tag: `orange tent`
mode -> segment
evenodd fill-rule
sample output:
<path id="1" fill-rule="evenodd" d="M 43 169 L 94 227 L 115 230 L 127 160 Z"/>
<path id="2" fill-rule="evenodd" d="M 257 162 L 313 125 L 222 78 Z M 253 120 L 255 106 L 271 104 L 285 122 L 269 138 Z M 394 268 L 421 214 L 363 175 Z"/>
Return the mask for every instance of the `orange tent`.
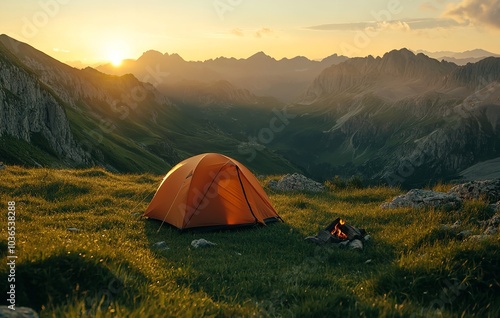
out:
<path id="1" fill-rule="evenodd" d="M 143 216 L 168 223 L 180 229 L 204 227 L 226 227 L 261 223 L 265 224 L 270 221 L 281 219 L 270 203 L 269 199 L 255 176 L 243 165 L 237 161 L 224 155 L 213 153 L 206 153 L 189 158 L 179 163 L 169 171 L 163 180 Z"/>

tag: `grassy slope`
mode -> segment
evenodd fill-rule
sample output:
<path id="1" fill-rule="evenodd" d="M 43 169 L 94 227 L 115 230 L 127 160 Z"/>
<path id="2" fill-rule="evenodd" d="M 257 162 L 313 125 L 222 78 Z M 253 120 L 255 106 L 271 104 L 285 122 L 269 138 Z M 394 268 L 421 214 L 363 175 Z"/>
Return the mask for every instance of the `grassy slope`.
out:
<path id="1" fill-rule="evenodd" d="M 399 193 L 398 189 L 380 188 L 333 192 L 317 195 L 301 193 L 287 195 L 268 191 L 275 207 L 286 222 L 248 230 L 200 234 L 190 233 L 181 234 L 165 225 L 159 230 L 159 222 L 139 219 L 136 213 L 144 210 L 161 178 L 153 175 L 115 175 L 99 169 L 81 170 L 56 170 L 10 167 L 0 171 L 1 210 L 6 211 L 7 201 L 15 200 L 17 211 L 16 237 L 18 261 L 16 271 L 17 304 L 35 307 L 43 317 L 75 317 L 83 313 L 89 316 L 173 317 L 178 316 L 343 316 L 348 317 L 373 316 L 433 316 L 439 308 L 445 317 L 454 317 L 463 314 L 496 317 L 500 314 L 500 296 L 499 275 L 500 251 L 499 236 L 482 242 L 458 241 L 454 234 L 440 228 L 440 224 L 462 220 L 461 229 L 471 229 L 476 233 L 481 233 L 476 221 L 490 216 L 483 202 L 468 202 L 460 213 L 452 212 L 407 209 L 381 210 L 379 204 Z M 315 247 L 303 241 L 304 236 L 312 235 L 340 215 L 349 223 L 365 228 L 374 237 L 363 252 Z M 194 249 L 190 247 L 191 240 L 203 237 L 219 245 L 206 249 Z M 6 228 L 2 225 L 0 247 L 4 263 L 6 247 Z M 165 240 L 169 249 L 155 249 L 154 243 Z M 6 266 L 1 266 L 0 280 L 6 282 Z M 79 232 L 68 232 L 69 227 L 79 228 Z M 3 295 L 7 284 L 2 284 Z"/>

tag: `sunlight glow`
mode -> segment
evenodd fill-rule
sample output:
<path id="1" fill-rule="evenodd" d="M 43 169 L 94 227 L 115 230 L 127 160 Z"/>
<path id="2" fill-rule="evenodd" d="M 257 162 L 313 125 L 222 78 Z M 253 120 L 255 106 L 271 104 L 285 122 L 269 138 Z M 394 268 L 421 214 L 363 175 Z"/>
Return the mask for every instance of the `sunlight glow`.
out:
<path id="1" fill-rule="evenodd" d="M 101 41 L 103 42 L 102 46 L 102 56 L 115 67 L 121 66 L 122 62 L 126 58 L 130 55 L 130 48 L 127 42 L 115 35 L 108 35 Z M 109 40 L 106 38 L 113 38 L 113 40 Z"/>
<path id="2" fill-rule="evenodd" d="M 124 56 L 122 52 L 120 51 L 113 51 L 109 52 L 108 58 L 112 65 L 116 67 L 120 66 L 124 58 Z"/>

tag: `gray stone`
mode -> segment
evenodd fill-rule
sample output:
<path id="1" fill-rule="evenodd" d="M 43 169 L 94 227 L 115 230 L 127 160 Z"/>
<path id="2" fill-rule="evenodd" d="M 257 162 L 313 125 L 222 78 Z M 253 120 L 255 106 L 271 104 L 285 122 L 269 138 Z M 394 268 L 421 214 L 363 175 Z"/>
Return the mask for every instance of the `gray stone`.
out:
<path id="1" fill-rule="evenodd" d="M 500 225 L 500 214 L 497 214 L 492 217 L 492 218 L 488 220 L 488 226 L 492 226 L 497 227 Z"/>
<path id="2" fill-rule="evenodd" d="M 458 185 L 454 187 L 447 192 L 450 194 L 454 194 L 463 200 L 482 199 L 486 199 L 490 203 L 498 202 L 500 199 L 500 179 L 494 179 L 496 180 L 473 181 Z"/>
<path id="3" fill-rule="evenodd" d="M 275 190 L 277 189 L 278 181 L 276 180 L 270 180 L 268 183 L 268 187 L 272 189 L 276 189 Z"/>
<path id="4" fill-rule="evenodd" d="M 349 242 L 348 247 L 351 249 L 358 249 L 362 250 L 363 248 L 363 244 L 361 240 L 357 239 L 356 239 Z"/>
<path id="5" fill-rule="evenodd" d="M 404 207 L 417 208 L 439 208 L 458 209 L 461 205 L 462 201 L 454 194 L 418 189 L 411 189 L 408 193 L 396 197 L 390 202 L 383 203 L 380 208 L 391 209 Z"/>
<path id="6" fill-rule="evenodd" d="M 493 226 L 489 226 L 484 232 L 483 234 L 488 235 L 494 235 L 498 233 L 498 228 Z"/>
<path id="7" fill-rule="evenodd" d="M 457 234 L 457 237 L 460 239 L 464 239 L 471 236 L 472 235 L 472 231 L 468 230 L 464 230 Z"/>
<path id="8" fill-rule="evenodd" d="M 217 245 L 218 244 L 214 243 L 202 238 L 203 239 L 194 240 L 191 242 L 191 246 L 192 246 L 195 248 L 204 247 L 208 247 Z"/>
<path id="9" fill-rule="evenodd" d="M 283 177 L 278 181 L 273 180 L 268 183 L 269 188 L 281 191 L 288 192 L 294 191 L 317 192 L 321 192 L 325 190 L 324 185 L 295 172 L 294 174 L 288 174 Z"/>
<path id="10" fill-rule="evenodd" d="M 65 106 L 61 101 L 63 94 L 56 94 L 59 92 L 64 93 L 68 90 L 63 88 L 63 85 L 53 86 L 44 81 L 47 77 L 40 73 L 38 78 L 20 67 L 6 62 L 0 59 L 0 136 L 7 135 L 30 143 L 34 133 L 42 136 L 53 151 L 64 160 L 78 164 L 83 164 L 91 162 L 89 156 L 76 142 L 65 110 Z M 57 98 L 43 87 L 47 83 L 60 99 Z M 45 72 L 55 72 L 47 64 Z M 53 78 L 61 79 L 61 74 L 52 74 Z"/>
<path id="11" fill-rule="evenodd" d="M 159 241 L 161 242 L 157 242 L 153 244 L 154 247 L 159 249 L 166 250 L 164 249 L 169 249 L 169 248 L 166 243 L 165 241 Z"/>
<path id="12" fill-rule="evenodd" d="M 15 311 L 11 309 L 6 306 L 0 306 L 0 318 L 38 318 L 39 316 L 36 311 L 30 308 L 26 307 L 15 307 Z"/>

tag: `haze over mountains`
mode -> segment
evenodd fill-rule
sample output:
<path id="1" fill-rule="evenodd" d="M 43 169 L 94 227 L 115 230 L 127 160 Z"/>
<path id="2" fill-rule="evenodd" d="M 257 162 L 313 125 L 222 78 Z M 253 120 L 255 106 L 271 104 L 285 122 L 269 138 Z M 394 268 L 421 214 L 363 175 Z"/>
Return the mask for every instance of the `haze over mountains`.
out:
<path id="1" fill-rule="evenodd" d="M 439 60 L 443 60 L 454 63 L 458 65 L 465 65 L 468 63 L 474 63 L 486 58 L 491 57 L 500 57 L 500 55 L 496 54 L 480 49 L 474 49 L 476 50 L 471 50 L 463 52 L 440 51 L 438 52 L 430 52 L 423 50 L 418 50 L 414 53 L 422 53 L 432 58 Z"/>
<path id="2" fill-rule="evenodd" d="M 348 177 L 358 173 L 371 182 L 401 183 L 408 186 L 444 179 L 458 178 L 465 169 L 469 178 L 474 165 L 500 157 L 500 58 L 491 57 L 462 66 L 402 49 L 389 52 L 382 57 L 348 58 L 335 55 L 321 61 L 312 61 L 302 57 L 277 61 L 261 52 L 246 59 L 219 58 L 202 62 L 187 62 L 177 55 L 148 51 L 136 61 L 128 60 L 118 69 L 108 65 L 80 70 L 68 66 L 27 45 L 1 35 L 0 40 L 0 158 L 8 163 L 72 166 L 102 165 L 112 170 L 165 172 L 181 159 L 203 152 L 221 152 L 234 157 L 258 173 L 278 173 L 299 171 L 322 181 L 336 175 Z"/>
<path id="3" fill-rule="evenodd" d="M 155 51 L 147 51 L 138 60 L 127 60 L 119 67 L 108 64 L 97 67 L 98 70 L 104 73 L 116 75 L 133 74 L 140 79 L 151 77 L 151 73 L 159 70 L 169 76 L 164 76 L 160 84 L 164 87 L 173 84 L 192 82 L 211 82 L 221 80 L 226 80 L 239 87 L 247 89 L 260 96 L 272 96 L 287 102 L 292 101 L 322 70 L 331 65 L 341 63 L 349 58 L 335 54 L 320 61 L 310 60 L 304 57 L 277 60 L 260 51 L 246 59 L 240 59 L 221 57 L 204 61 L 186 61 L 177 54 L 162 53 Z"/>

